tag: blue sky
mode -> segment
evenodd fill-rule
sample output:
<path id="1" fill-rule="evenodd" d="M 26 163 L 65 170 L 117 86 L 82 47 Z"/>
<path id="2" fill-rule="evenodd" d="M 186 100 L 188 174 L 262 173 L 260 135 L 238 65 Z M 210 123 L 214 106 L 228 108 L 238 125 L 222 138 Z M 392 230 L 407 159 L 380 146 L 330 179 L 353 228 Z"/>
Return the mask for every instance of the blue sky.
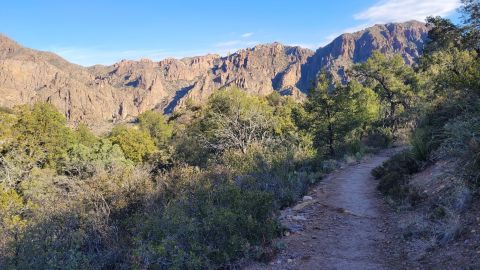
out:
<path id="1" fill-rule="evenodd" d="M 227 0 L 184 0 L 170 1 L 138 0 L 134 1 L 110 0 L 59 1 L 47 0 L 3 1 L 0 11 L 0 32 L 10 37 L 25 46 L 36 49 L 52 51 L 75 63 L 83 65 L 104 64 L 111 64 L 122 59 L 134 59 L 147 58 L 158 60 L 170 57 L 181 57 L 215 53 L 224 54 L 257 44 L 277 41 L 285 44 L 302 46 L 314 49 L 326 44 L 341 33 L 356 31 L 376 23 L 399 22 L 415 19 L 422 20 L 428 15 L 454 16 L 460 0 L 339 0 L 335 1 L 317 0 L 245 0 L 241 1 Z"/>

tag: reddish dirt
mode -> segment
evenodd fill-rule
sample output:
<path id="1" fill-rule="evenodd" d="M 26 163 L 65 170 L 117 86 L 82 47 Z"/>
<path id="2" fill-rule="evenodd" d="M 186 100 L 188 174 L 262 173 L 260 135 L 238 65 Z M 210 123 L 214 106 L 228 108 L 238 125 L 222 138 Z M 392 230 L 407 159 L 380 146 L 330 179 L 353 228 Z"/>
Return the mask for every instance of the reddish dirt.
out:
<path id="1" fill-rule="evenodd" d="M 399 150 L 390 149 L 353 165 L 349 165 L 329 175 L 310 191 L 307 198 L 299 204 L 291 208 L 283 210 L 281 214 L 281 222 L 293 232 L 279 240 L 280 245 L 285 244 L 285 248 L 269 264 L 257 264 L 251 265 L 246 269 L 411 269 L 403 257 L 401 249 L 402 243 L 394 236 L 399 234 L 394 231 L 395 225 L 388 222 L 390 210 L 376 189 L 376 182 L 371 175 L 371 170 L 379 165 Z"/>

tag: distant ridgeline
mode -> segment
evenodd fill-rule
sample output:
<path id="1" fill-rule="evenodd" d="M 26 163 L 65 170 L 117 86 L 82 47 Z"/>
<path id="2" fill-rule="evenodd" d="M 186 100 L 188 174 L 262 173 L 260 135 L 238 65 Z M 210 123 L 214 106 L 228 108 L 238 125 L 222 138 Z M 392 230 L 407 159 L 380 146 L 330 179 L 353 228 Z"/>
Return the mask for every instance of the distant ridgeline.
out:
<path id="1" fill-rule="evenodd" d="M 398 53 L 402 55 L 407 64 L 412 64 L 421 53 L 428 31 L 426 24 L 414 21 L 404 23 L 377 25 L 352 34 L 343 34 L 326 46 L 314 51 L 305 48 L 286 46 L 279 43 L 260 45 L 233 53 L 224 57 L 217 55 L 209 55 L 179 59 L 167 59 L 157 62 L 146 60 L 134 61 L 124 60 L 111 66 L 100 66 L 84 67 L 73 64 L 50 52 L 43 52 L 25 48 L 4 36 L 0 37 L 0 106 L 6 107 L 38 101 L 47 101 L 55 105 L 67 118 L 70 124 L 85 123 L 91 125 L 102 125 L 106 123 L 133 119 L 141 113 L 148 110 L 154 110 L 169 114 L 189 102 L 203 104 L 213 92 L 222 87 L 237 86 L 251 94 L 266 95 L 274 91 L 293 96 L 296 99 L 302 99 L 309 90 L 319 71 L 323 69 L 329 70 L 341 77 L 345 77 L 345 69 L 354 63 L 364 61 L 376 50 L 386 54 Z"/>

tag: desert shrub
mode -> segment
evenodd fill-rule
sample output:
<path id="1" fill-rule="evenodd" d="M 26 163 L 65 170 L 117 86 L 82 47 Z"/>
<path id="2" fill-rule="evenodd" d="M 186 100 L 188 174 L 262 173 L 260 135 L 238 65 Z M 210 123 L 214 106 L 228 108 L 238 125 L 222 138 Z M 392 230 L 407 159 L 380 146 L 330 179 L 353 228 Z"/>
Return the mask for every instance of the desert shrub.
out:
<path id="1" fill-rule="evenodd" d="M 427 129 L 421 128 L 417 128 L 419 129 L 414 130 L 410 140 L 410 144 L 412 145 L 412 152 L 414 156 L 417 160 L 423 161 L 427 161 L 429 158 L 433 148 L 432 143 L 432 136 L 429 130 Z"/>
<path id="2" fill-rule="evenodd" d="M 0 182 L 0 255 L 0 263 L 0 267 L 6 263 L 5 261 L 6 257 L 15 255 L 15 249 L 12 249 L 10 243 L 21 237 L 27 224 L 25 217 L 31 210 L 34 206 L 33 204 L 24 202 L 20 194 L 16 191 L 3 185 Z"/>
<path id="3" fill-rule="evenodd" d="M 20 187 L 22 196 L 21 201 L 26 201 L 32 208 L 30 212 L 22 211 L 19 215 L 23 228 L 14 241 L 9 241 L 8 246 L 15 253 L 0 254 L 0 268 L 13 269 L 96 269 L 118 267 L 125 263 L 125 248 L 121 244 L 128 239 L 122 224 L 124 219 L 141 208 L 145 199 L 154 189 L 148 173 L 148 168 L 136 167 L 125 163 L 115 164 L 110 168 L 98 168 L 92 176 L 84 179 L 74 178 L 56 174 L 55 170 L 47 168 L 42 169 L 38 168 L 32 170 L 28 178 L 23 181 Z M 9 229 L 10 234 L 16 230 Z"/>
<path id="4" fill-rule="evenodd" d="M 122 125 L 117 125 L 112 131 L 109 138 L 113 144 L 118 144 L 127 158 L 137 163 L 141 162 L 145 160 L 152 154 L 156 152 L 156 148 L 155 143 L 148 133 L 144 131 Z"/>
<path id="5" fill-rule="evenodd" d="M 29 163 L 30 166 L 49 167 L 54 167 L 58 161 L 66 158 L 66 153 L 73 140 L 72 132 L 66 125 L 66 120 L 64 116 L 58 112 L 54 106 L 48 103 L 37 103 L 31 106 L 23 106 L 17 109 L 17 118 L 15 123 L 12 127 L 12 135 L 13 139 L 11 145 L 5 150 L 15 156 L 22 155 L 25 163 Z"/>
<path id="6" fill-rule="evenodd" d="M 470 113 L 453 119 L 446 124 L 444 128 L 444 136 L 445 138 L 439 148 L 436 152 L 436 156 L 439 158 L 455 157 L 461 159 L 464 165 L 460 168 L 459 172 L 463 174 L 463 176 L 472 181 L 474 184 L 478 184 L 480 165 L 480 118 L 477 113 Z"/>
<path id="7" fill-rule="evenodd" d="M 140 236 L 136 236 L 138 247 L 134 254 L 134 260 L 138 267 L 145 268 L 174 269 L 212 269 L 222 267 L 231 267 L 234 262 L 240 258 L 248 256 L 255 250 L 255 246 L 265 245 L 279 233 L 278 225 L 272 215 L 274 209 L 272 196 L 264 192 L 243 190 L 229 183 L 213 188 L 198 187 L 190 195 L 173 201 L 167 206 L 158 210 L 159 212 L 153 215 L 149 214 L 145 217 L 146 222 L 142 226 L 137 228 Z"/>
<path id="8" fill-rule="evenodd" d="M 418 172 L 420 168 L 420 164 L 413 156 L 410 151 L 404 151 L 394 156 L 385 162 L 380 166 L 372 170 L 372 174 L 379 182 L 377 187 L 379 191 L 395 200 L 401 200 L 409 198 L 410 196 L 411 202 L 418 200 L 415 193 L 411 191 L 408 185 L 409 176 L 414 173 Z"/>
<path id="9" fill-rule="evenodd" d="M 241 187 L 250 190 L 258 190 L 272 194 L 277 206 L 281 208 L 290 205 L 303 196 L 309 186 L 321 179 L 321 171 L 314 170 L 314 151 L 311 151 L 309 147 L 300 147 L 275 145 L 272 147 L 264 147 L 257 145 L 253 145 L 248 150 L 245 155 L 240 151 L 228 151 L 220 158 L 220 163 L 231 169 L 236 177 L 236 183 Z"/>
<path id="10" fill-rule="evenodd" d="M 107 168 L 111 167 L 116 163 L 132 163 L 126 159 L 119 145 L 110 143 L 112 142 L 107 139 L 101 139 L 88 146 L 80 143 L 74 144 L 67 150 L 67 158 L 63 160 L 57 166 L 57 170 L 59 173 L 71 176 L 77 176 L 81 178 L 92 177 L 99 168 Z"/>
<path id="11" fill-rule="evenodd" d="M 165 146 L 168 142 L 171 136 L 173 131 L 172 126 L 168 124 L 163 114 L 157 112 L 151 111 L 146 111 L 138 116 L 138 118 L 140 129 L 148 133 L 149 133 L 150 137 L 154 140 L 157 147 L 161 148 Z"/>
<path id="12" fill-rule="evenodd" d="M 393 133 L 390 129 L 377 127 L 370 130 L 368 132 L 365 138 L 364 137 L 364 142 L 367 147 L 376 148 L 385 148 L 389 146 L 393 143 L 394 139 Z"/>

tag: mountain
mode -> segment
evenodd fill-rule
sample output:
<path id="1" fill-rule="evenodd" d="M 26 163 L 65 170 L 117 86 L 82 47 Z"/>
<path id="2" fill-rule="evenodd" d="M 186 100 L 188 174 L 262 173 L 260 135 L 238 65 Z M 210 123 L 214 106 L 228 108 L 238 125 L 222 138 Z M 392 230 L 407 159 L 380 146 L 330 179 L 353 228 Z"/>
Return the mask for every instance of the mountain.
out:
<path id="1" fill-rule="evenodd" d="M 345 78 L 345 70 L 354 63 L 365 61 L 376 49 L 386 54 L 400 53 L 410 65 L 421 54 L 428 30 L 425 24 L 414 21 L 404 23 L 377 25 L 355 33 L 341 35 L 326 46 L 314 51 L 296 46 L 286 46 L 279 43 L 265 44 L 241 50 L 227 56 L 209 55 L 179 59 L 167 59 L 157 62 L 146 60 L 135 61 L 125 60 L 110 66 L 102 66 L 84 67 L 73 64 L 52 53 L 33 50 L 23 47 L 6 37 L 0 35 L 0 106 L 7 107 L 38 101 L 49 101 L 63 112 L 71 124 L 83 122 L 93 125 L 100 125 L 110 122 L 129 120 L 146 110 L 157 110 L 166 113 L 171 113 L 189 99 L 200 103 L 205 101 L 216 89 L 233 85 L 237 86 L 252 94 L 266 95 L 274 91 L 293 96 L 298 99 L 303 98 L 310 88 L 320 70 L 325 69 L 332 71 L 340 78 Z"/>

